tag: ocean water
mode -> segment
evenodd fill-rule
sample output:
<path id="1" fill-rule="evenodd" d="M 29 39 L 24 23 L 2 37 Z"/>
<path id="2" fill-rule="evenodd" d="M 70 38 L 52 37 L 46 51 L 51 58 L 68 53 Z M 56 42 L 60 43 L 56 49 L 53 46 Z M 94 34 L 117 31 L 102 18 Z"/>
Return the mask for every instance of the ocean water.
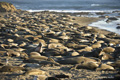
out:
<path id="1" fill-rule="evenodd" d="M 120 29 L 115 28 L 120 25 L 117 24 L 120 24 L 120 18 L 117 19 L 119 20 L 114 20 L 110 22 L 106 22 L 107 19 L 102 20 L 95 22 L 94 21 L 91 25 L 90 23 L 89 26 L 97 27 L 101 29 L 104 29 L 109 31 L 114 32 L 118 34 L 120 34 Z"/>
<path id="2" fill-rule="evenodd" d="M 32 12 L 35 11 L 41 11 L 45 10 L 56 11 L 71 12 L 87 11 L 107 11 L 120 10 L 120 0 L 0 0 L 1 1 L 9 2 L 10 3 L 14 4 L 14 6 L 18 9 L 27 10 Z"/>

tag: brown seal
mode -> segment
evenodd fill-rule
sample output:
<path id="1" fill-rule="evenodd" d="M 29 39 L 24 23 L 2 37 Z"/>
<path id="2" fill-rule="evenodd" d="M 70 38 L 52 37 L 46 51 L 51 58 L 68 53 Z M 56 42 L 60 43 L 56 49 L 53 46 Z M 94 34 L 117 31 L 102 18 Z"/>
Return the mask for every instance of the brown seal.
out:
<path id="1" fill-rule="evenodd" d="M 43 49 L 42 51 L 42 46 L 43 46 L 41 42 L 40 42 L 38 46 L 36 47 L 35 51 L 41 53 L 42 53 Z"/>
<path id="2" fill-rule="evenodd" d="M 76 57 L 66 58 L 63 60 L 58 60 L 57 62 L 61 64 L 78 64 L 82 62 L 94 62 L 98 63 L 96 62 L 100 63 L 100 59 L 96 58 L 89 58 L 81 56 Z"/>
<path id="3" fill-rule="evenodd" d="M 98 63 L 94 62 L 82 62 L 79 64 L 77 64 L 73 67 L 70 69 L 92 69 L 92 70 L 97 68 L 99 65 Z"/>
<path id="4" fill-rule="evenodd" d="M 24 67 L 14 66 L 2 66 L 4 67 L 0 68 L 0 72 L 12 72 L 24 70 L 26 69 Z"/>

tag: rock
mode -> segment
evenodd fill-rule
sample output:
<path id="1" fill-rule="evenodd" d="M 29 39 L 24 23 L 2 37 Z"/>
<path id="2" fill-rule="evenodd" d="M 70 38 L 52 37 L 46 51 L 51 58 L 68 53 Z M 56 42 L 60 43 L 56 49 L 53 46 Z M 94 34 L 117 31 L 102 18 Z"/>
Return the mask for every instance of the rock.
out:
<path id="1" fill-rule="evenodd" d="M 110 17 L 107 19 L 112 20 L 119 20 L 115 17 Z"/>
<path id="2" fill-rule="evenodd" d="M 117 26 L 116 29 L 120 29 L 120 26 Z"/>
<path id="3" fill-rule="evenodd" d="M 0 2 L 0 12 L 4 12 L 13 11 L 11 12 L 18 10 L 14 7 L 15 6 L 10 3 L 4 2 Z"/>
<path id="4" fill-rule="evenodd" d="M 115 20 L 119 20 L 115 17 L 109 17 L 106 21 L 106 22 L 110 22 Z"/>

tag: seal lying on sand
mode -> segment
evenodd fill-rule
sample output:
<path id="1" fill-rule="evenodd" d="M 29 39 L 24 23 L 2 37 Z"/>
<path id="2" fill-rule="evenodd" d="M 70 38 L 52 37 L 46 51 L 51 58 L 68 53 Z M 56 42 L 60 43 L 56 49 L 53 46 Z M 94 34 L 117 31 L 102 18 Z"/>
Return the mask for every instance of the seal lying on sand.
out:
<path id="1" fill-rule="evenodd" d="M 97 68 L 96 69 L 97 71 L 104 70 L 116 70 L 111 66 L 106 64 L 102 64 Z"/>
<path id="2" fill-rule="evenodd" d="M 102 51 L 106 53 L 111 53 L 115 51 L 115 48 L 109 47 L 107 47 L 102 50 Z"/>
<path id="3" fill-rule="evenodd" d="M 44 75 L 45 73 L 46 72 L 38 69 L 34 69 L 26 71 L 23 75 L 26 75 L 24 76 L 29 75 Z"/>
<path id="4" fill-rule="evenodd" d="M 24 70 L 26 69 L 24 67 L 14 66 L 2 66 L 4 67 L 0 68 L 0 72 L 12 72 Z"/>
<path id="5" fill-rule="evenodd" d="M 98 63 L 96 62 L 100 63 L 100 60 L 96 58 L 89 58 L 81 56 L 78 57 L 66 58 L 63 60 L 58 60 L 57 62 L 61 64 L 78 64 L 82 62 L 94 62 Z"/>
<path id="6" fill-rule="evenodd" d="M 38 63 L 40 61 L 48 60 L 48 57 L 44 56 L 31 56 L 31 57 L 24 59 L 23 62 L 28 63 Z"/>
<path id="7" fill-rule="evenodd" d="M 77 64 L 73 67 L 70 69 L 92 69 L 92 70 L 97 68 L 99 65 L 98 63 L 94 62 L 82 62 L 79 64 Z"/>
<path id="8" fill-rule="evenodd" d="M 30 57 L 35 56 L 42 56 L 37 52 L 31 52 L 30 55 Z"/>

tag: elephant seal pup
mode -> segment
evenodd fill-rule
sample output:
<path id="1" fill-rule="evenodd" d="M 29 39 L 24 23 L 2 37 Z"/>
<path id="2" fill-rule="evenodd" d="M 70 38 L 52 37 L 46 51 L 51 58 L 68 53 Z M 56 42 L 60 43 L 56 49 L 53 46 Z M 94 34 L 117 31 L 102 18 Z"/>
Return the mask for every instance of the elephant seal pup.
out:
<path id="1" fill-rule="evenodd" d="M 106 70 L 115 70 L 114 67 L 111 66 L 106 64 L 99 64 L 101 65 L 97 68 L 96 69 L 97 71 Z"/>
<path id="2" fill-rule="evenodd" d="M 94 58 L 89 58 L 81 56 L 79 56 L 77 57 L 66 58 L 63 60 L 58 60 L 57 62 L 61 64 L 78 64 L 82 62 L 87 62 L 85 63 L 90 62 L 94 62 L 98 63 L 96 62 L 100 63 L 100 59 Z"/>
<path id="3" fill-rule="evenodd" d="M 29 70 L 24 73 L 23 72 L 23 76 L 32 75 L 45 75 L 45 71 L 44 71 L 37 69 L 31 69 L 33 70 Z"/>
<path id="4" fill-rule="evenodd" d="M 2 66 L 4 67 L 0 68 L 0 72 L 12 72 L 25 70 L 25 68 L 24 67 L 16 66 Z"/>

